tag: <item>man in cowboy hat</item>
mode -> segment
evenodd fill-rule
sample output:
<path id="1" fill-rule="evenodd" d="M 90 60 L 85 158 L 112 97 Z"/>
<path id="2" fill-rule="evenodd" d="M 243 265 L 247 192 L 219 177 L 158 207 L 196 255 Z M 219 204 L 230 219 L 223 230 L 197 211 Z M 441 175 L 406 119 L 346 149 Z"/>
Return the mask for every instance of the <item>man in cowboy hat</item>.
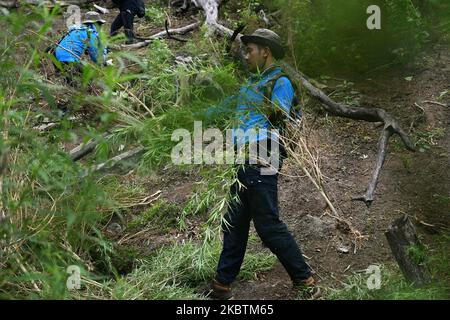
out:
<path id="1" fill-rule="evenodd" d="M 301 251 L 292 235 L 285 224 L 280 220 L 278 208 L 277 187 L 279 166 L 273 174 L 263 174 L 265 164 L 260 162 L 253 163 L 246 161 L 245 165 L 239 167 L 237 174 L 239 182 L 232 186 L 231 190 L 232 198 L 222 224 L 223 238 L 223 246 L 218 265 L 216 275 L 212 282 L 208 296 L 214 299 L 232 299 L 231 285 L 238 275 L 244 258 L 249 234 L 250 221 L 253 220 L 255 228 L 262 241 L 277 257 L 290 276 L 296 290 L 299 290 L 303 298 L 317 298 L 320 293 L 309 267 L 305 262 Z M 274 136 L 261 129 L 282 129 L 281 119 L 289 114 L 296 98 L 294 86 L 290 80 L 276 64 L 277 60 L 283 58 L 285 50 L 280 38 L 275 32 L 267 29 L 258 29 L 253 34 L 241 37 L 242 42 L 246 45 L 246 53 L 245 58 L 250 71 L 254 74 L 241 89 L 235 100 L 237 105 L 236 116 L 238 125 L 236 129 L 240 129 L 244 132 L 251 130 L 260 130 L 257 135 L 244 135 L 244 143 L 248 145 L 255 143 L 261 148 L 261 142 L 266 140 L 265 148 L 274 153 Z M 282 152 L 276 155 L 282 163 Z"/>

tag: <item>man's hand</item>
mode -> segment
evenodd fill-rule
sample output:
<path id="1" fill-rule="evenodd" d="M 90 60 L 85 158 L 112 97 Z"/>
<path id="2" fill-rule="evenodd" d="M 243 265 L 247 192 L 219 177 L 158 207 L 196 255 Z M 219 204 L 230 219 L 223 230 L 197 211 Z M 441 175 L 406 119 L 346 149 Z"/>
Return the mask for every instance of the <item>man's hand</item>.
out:
<path id="1" fill-rule="evenodd" d="M 105 62 L 105 66 L 113 66 L 114 64 L 113 63 L 113 59 L 110 59 Z"/>

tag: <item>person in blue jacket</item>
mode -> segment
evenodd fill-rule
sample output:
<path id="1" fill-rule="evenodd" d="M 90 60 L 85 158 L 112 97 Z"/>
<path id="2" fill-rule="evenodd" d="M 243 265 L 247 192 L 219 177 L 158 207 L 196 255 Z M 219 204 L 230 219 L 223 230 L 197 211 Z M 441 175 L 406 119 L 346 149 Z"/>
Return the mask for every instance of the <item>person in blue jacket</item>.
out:
<path id="1" fill-rule="evenodd" d="M 254 163 L 246 160 L 244 165 L 238 167 L 237 172 L 238 182 L 231 187 L 231 199 L 222 224 L 223 238 L 223 248 L 219 259 L 216 275 L 207 294 L 212 299 L 232 299 L 231 285 L 238 275 L 244 258 L 249 234 L 250 222 L 253 221 L 256 230 L 263 242 L 277 257 L 291 278 L 295 289 L 300 291 L 303 298 L 317 298 L 320 293 L 310 268 L 304 260 L 302 253 L 293 236 L 280 218 L 279 213 L 277 192 L 278 178 L 278 170 L 272 174 L 263 173 L 263 169 L 267 168 L 267 163 L 260 162 Z M 296 98 L 295 89 L 289 78 L 275 62 L 284 56 L 285 50 L 280 38 L 275 32 L 267 29 L 258 29 L 253 34 L 240 38 L 248 49 L 245 58 L 250 71 L 254 74 L 240 90 L 237 96 L 227 102 L 235 105 L 233 130 L 234 134 L 234 144 L 247 146 L 253 143 L 258 144 L 265 140 L 273 140 L 272 129 L 283 129 L 283 119 L 289 118 Z M 238 135 L 237 130 L 245 131 L 253 130 L 260 133 L 256 135 Z M 266 141 L 269 152 L 275 152 L 271 141 Z M 280 151 L 278 155 L 282 159 L 282 155 Z"/>
<path id="2" fill-rule="evenodd" d="M 73 75 L 81 72 L 82 64 L 81 62 L 84 54 L 88 53 L 91 60 L 95 63 L 106 64 L 106 57 L 107 49 L 101 44 L 98 32 L 101 25 L 105 23 L 105 19 L 104 21 L 97 12 L 89 11 L 85 15 L 82 25 L 74 25 L 69 28 L 68 32 L 59 42 L 55 49 L 54 54 L 55 58 L 61 64 L 61 69 L 57 66 L 57 70 L 62 71 L 65 75 L 68 82 L 72 84 L 72 77 Z"/>

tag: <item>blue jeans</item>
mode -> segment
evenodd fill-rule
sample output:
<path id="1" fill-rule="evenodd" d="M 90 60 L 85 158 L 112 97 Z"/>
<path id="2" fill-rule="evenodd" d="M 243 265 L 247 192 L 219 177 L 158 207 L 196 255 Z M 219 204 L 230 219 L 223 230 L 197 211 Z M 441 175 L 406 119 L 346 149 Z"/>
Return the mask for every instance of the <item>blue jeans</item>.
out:
<path id="1" fill-rule="evenodd" d="M 240 188 L 236 183 L 231 188 L 231 194 L 238 197 L 239 201 L 230 201 L 222 227 L 224 235 L 223 247 L 217 269 L 216 280 L 223 284 L 231 284 L 236 278 L 240 270 L 246 250 L 249 233 L 250 222 L 253 218 L 255 229 L 265 245 L 274 253 L 287 271 L 293 282 L 301 281 L 311 276 L 311 271 L 305 262 L 301 251 L 292 235 L 288 230 L 286 225 L 279 218 L 277 187 L 278 181 L 278 175 L 261 175 L 259 168 L 252 166 L 245 166 L 238 171 L 238 179 L 245 186 Z"/>

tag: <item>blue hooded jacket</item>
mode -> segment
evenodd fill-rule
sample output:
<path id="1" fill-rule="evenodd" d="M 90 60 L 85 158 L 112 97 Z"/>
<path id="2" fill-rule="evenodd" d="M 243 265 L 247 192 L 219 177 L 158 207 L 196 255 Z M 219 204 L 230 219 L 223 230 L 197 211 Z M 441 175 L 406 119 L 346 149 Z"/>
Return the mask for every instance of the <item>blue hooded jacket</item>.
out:
<path id="1" fill-rule="evenodd" d="M 95 25 L 91 24 L 86 25 L 74 25 L 70 27 L 67 35 L 59 43 L 55 51 L 55 56 L 58 61 L 63 62 L 79 62 L 79 60 L 87 50 L 92 61 L 96 63 L 98 62 L 98 52 L 101 48 L 100 40 Z M 103 61 L 106 61 L 106 46 L 103 50 Z"/>
<path id="2" fill-rule="evenodd" d="M 208 121 L 223 114 L 234 112 L 233 137 L 234 143 L 242 144 L 260 141 L 269 138 L 267 133 L 272 126 L 268 118 L 268 112 L 267 107 L 278 108 L 284 114 L 288 116 L 294 101 L 295 90 L 292 84 L 288 78 L 283 76 L 276 81 L 269 102 L 264 95 L 264 86 L 276 76 L 283 72 L 279 66 L 272 66 L 260 74 L 255 75 L 248 80 L 246 84 L 241 87 L 238 95 L 226 98 L 219 106 L 211 107 L 206 111 L 205 118 Z M 257 136 L 245 134 L 243 137 L 240 133 L 244 132 L 248 133 L 255 129 Z"/>

